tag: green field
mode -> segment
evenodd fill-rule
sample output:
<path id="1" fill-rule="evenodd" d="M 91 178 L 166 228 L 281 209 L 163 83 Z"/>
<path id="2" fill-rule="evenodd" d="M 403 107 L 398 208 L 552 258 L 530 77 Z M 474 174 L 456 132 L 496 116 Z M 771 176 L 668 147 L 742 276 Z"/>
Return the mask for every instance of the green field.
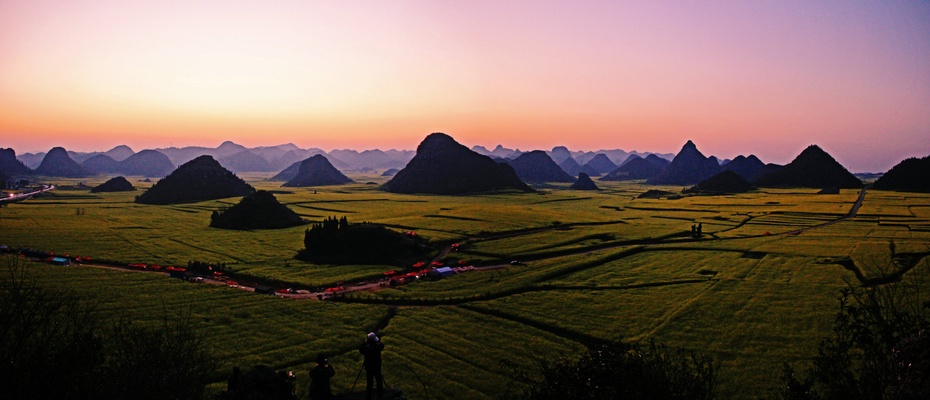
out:
<path id="1" fill-rule="evenodd" d="M 462 249 L 447 257 L 467 264 L 504 267 L 374 291 L 352 293 L 336 301 L 283 299 L 220 286 L 192 284 L 157 274 L 88 267 L 61 267 L 30 261 L 28 270 L 43 283 L 69 288 L 100 303 L 101 311 L 155 321 L 168 309 L 190 310 L 206 330 L 209 343 L 224 362 L 219 377 L 234 366 L 266 365 L 298 372 L 300 388 L 307 386 L 306 371 L 317 352 L 328 352 L 337 371 L 333 387 L 338 393 L 352 389 L 361 360 L 355 349 L 369 330 L 376 329 L 385 336 L 385 377 L 389 386 L 402 388 L 411 399 L 425 399 L 424 384 L 433 399 L 502 399 L 515 389 L 513 365 L 533 369 L 544 359 L 579 353 L 585 340 L 655 340 L 707 353 L 720 363 L 720 398 L 759 398 L 778 383 L 782 362 L 803 363 L 816 353 L 818 340 L 829 333 L 841 287 L 892 273 L 926 273 L 930 265 L 930 195 L 869 190 L 857 217 L 842 220 L 859 194 L 848 189 L 835 196 L 805 189 L 764 190 L 740 195 L 670 199 L 635 199 L 637 195 L 655 187 L 634 183 L 599 182 L 601 192 L 577 192 L 558 186 L 533 194 L 492 194 L 476 196 L 397 195 L 376 190 L 385 178 L 375 175 L 351 176 L 358 184 L 334 187 L 285 188 L 263 181 L 266 175 L 242 176 L 258 189 L 274 190 L 278 199 L 308 220 L 346 216 L 350 222 L 371 221 L 426 236 L 439 249 L 458 242 Z M 211 211 L 237 203 L 238 198 L 170 206 L 133 204 L 134 193 L 91 194 L 86 188 L 63 187 L 42 197 L 0 208 L 0 244 L 129 263 L 183 265 L 192 260 L 223 263 L 238 273 L 311 287 L 368 279 L 398 265 L 343 266 L 319 265 L 295 260 L 306 227 L 263 231 L 228 231 L 208 227 Z M 704 236 L 693 240 L 689 228 L 700 222 Z M 138 188 L 152 185 L 130 179 Z M 509 266 L 511 260 L 521 260 L 525 265 Z M 682 187 L 659 187 L 676 193 Z"/>

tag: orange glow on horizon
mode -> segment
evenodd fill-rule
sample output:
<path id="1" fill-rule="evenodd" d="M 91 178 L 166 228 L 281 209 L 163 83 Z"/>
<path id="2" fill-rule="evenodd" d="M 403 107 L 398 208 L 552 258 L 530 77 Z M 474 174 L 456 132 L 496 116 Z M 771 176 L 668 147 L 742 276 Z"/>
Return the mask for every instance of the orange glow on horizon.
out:
<path id="1" fill-rule="evenodd" d="M 348 1 L 326 5 L 297 1 L 262 3 L 195 2 L 119 2 L 111 0 L 90 0 L 76 4 L 47 0 L 0 2 L 0 146 L 14 148 L 18 153 L 44 151 L 59 144 L 78 151 L 100 151 L 125 143 L 136 149 L 194 145 L 215 146 L 228 139 L 248 147 L 292 143 L 305 148 L 414 148 L 429 132 L 445 131 L 467 146 L 549 149 L 560 144 L 574 150 L 620 149 L 674 153 L 690 138 L 704 153 L 725 157 L 754 153 L 767 162 L 786 162 L 811 142 L 841 150 L 835 157 L 858 170 L 879 170 L 905 157 L 930 155 L 930 72 L 930 4 L 837 4 L 817 2 L 683 4 L 655 2 L 478 2 L 450 4 L 417 1 L 395 5 Z"/>

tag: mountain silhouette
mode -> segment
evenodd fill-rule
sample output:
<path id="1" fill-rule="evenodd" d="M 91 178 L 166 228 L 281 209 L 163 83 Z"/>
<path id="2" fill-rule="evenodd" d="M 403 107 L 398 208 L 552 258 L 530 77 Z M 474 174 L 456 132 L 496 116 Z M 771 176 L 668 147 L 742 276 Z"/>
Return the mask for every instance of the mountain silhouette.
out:
<path id="1" fill-rule="evenodd" d="M 558 166 L 545 151 L 537 150 L 521 154 L 516 159 L 503 161 L 512 167 L 519 178 L 525 182 L 574 182 L 575 180 Z"/>
<path id="2" fill-rule="evenodd" d="M 112 192 L 135 191 L 136 189 L 131 183 L 122 176 L 119 176 L 112 178 L 102 184 L 91 189 L 90 192 L 94 193 L 107 192 Z"/>
<path id="3" fill-rule="evenodd" d="M 584 166 L 588 166 L 594 170 L 597 174 L 599 176 L 610 173 L 616 169 L 617 165 L 610 160 L 607 156 L 601 153 L 598 153 L 590 160 Z"/>
<path id="4" fill-rule="evenodd" d="M 103 154 L 109 157 L 118 162 L 124 160 L 135 153 L 129 146 L 123 145 L 119 145 L 108 151 Z"/>
<path id="5" fill-rule="evenodd" d="M 569 156 L 569 157 L 560 163 L 559 162 L 559 167 L 569 175 L 572 176 L 577 176 L 582 170 L 582 168 L 573 157 Z"/>
<path id="6" fill-rule="evenodd" d="M 298 214 L 279 202 L 272 193 L 264 190 L 259 190 L 251 194 L 243 197 L 238 204 L 221 211 L 216 211 L 212 214 L 210 226 L 216 228 L 242 230 L 259 229 L 279 229 L 302 225 L 307 223 Z"/>
<path id="7" fill-rule="evenodd" d="M 648 179 L 657 175 L 667 168 L 670 162 L 653 154 L 651 154 L 644 158 L 632 154 L 625 163 L 610 173 L 600 178 L 603 181 L 612 181 L 635 180 Z"/>
<path id="8" fill-rule="evenodd" d="M 573 158 L 571 152 L 564 146 L 557 146 L 552 148 L 552 149 L 549 153 L 550 158 L 557 164 L 561 164 L 569 158 Z"/>
<path id="9" fill-rule="evenodd" d="M 693 142 L 689 140 L 666 168 L 666 169 L 654 176 L 647 179 L 647 183 L 652 184 L 679 185 L 693 185 L 716 174 L 722 170 L 715 158 L 707 158 L 697 149 Z"/>
<path id="10" fill-rule="evenodd" d="M 34 171 L 37 175 L 55 177 L 82 178 L 93 174 L 72 159 L 64 148 L 60 147 L 55 147 L 46 154 L 38 168 Z"/>
<path id="11" fill-rule="evenodd" d="M 754 155 L 746 156 L 740 155 L 722 166 L 724 170 L 732 171 L 747 181 L 753 181 L 770 171 L 766 169 L 766 165 Z"/>
<path id="12" fill-rule="evenodd" d="M 586 164 L 581 167 L 581 172 L 578 173 L 584 173 L 590 176 L 594 176 L 598 177 L 602 175 L 601 173 L 592 166 L 591 165 L 586 163 Z"/>
<path id="13" fill-rule="evenodd" d="M 87 159 L 81 163 L 82 167 L 95 174 L 100 174 L 119 173 L 119 162 L 115 160 L 111 157 L 105 154 L 98 154 Z"/>
<path id="14" fill-rule="evenodd" d="M 299 163 L 296 175 L 281 186 L 288 187 L 301 187 L 318 186 L 339 185 L 354 182 L 333 166 L 325 156 L 321 155 L 315 155 Z"/>
<path id="15" fill-rule="evenodd" d="M 902 161 L 893 167 L 874 182 L 873 187 L 879 190 L 888 190 L 910 192 L 921 192 L 925 193 L 930 192 L 930 156 L 922 158 L 909 158 Z"/>
<path id="16" fill-rule="evenodd" d="M 714 194 L 712 195 L 735 193 L 743 193 L 755 189 L 753 185 L 734 171 L 727 170 L 719 173 L 705 180 L 690 188 L 683 190 L 683 193 L 706 194 Z"/>
<path id="17" fill-rule="evenodd" d="M 174 166 L 166 155 L 156 150 L 143 150 L 130 156 L 119 163 L 118 168 L 121 174 L 133 176 L 156 177 L 163 177 L 174 171 Z"/>
<path id="18" fill-rule="evenodd" d="M 15 151 L 11 148 L 0 148 L 0 172 L 8 177 L 11 177 L 19 175 L 29 175 L 33 172 L 25 164 L 16 158 Z"/>
<path id="19" fill-rule="evenodd" d="M 267 179 L 269 181 L 282 181 L 286 182 L 292 179 L 297 175 L 300 165 L 303 160 L 301 160 L 291 164 L 280 172 L 272 177 Z"/>
<path id="20" fill-rule="evenodd" d="M 577 181 L 571 185 L 571 189 L 578 190 L 599 190 L 599 189 L 590 177 L 586 174 L 582 172 L 578 176 Z"/>
<path id="21" fill-rule="evenodd" d="M 487 156 L 481 155 L 456 142 L 453 138 L 443 133 L 432 133 L 421 142 L 413 159 L 389 181 L 382 186 L 385 191 L 399 193 L 464 194 L 511 189 L 526 192 L 534 191 L 519 179 L 512 167 L 505 164 L 499 164 Z"/>
<path id="22" fill-rule="evenodd" d="M 210 156 L 200 156 L 182 165 L 142 194 L 136 197 L 136 202 L 146 204 L 169 204 L 193 202 L 248 195 L 254 192 L 254 188 L 223 167 Z"/>
<path id="23" fill-rule="evenodd" d="M 248 150 L 244 150 L 228 156 L 218 159 L 221 165 L 235 173 L 244 172 L 268 172 L 273 170 L 267 160 Z"/>
<path id="24" fill-rule="evenodd" d="M 777 171 L 768 173 L 757 179 L 754 184 L 761 187 L 795 187 L 826 188 L 830 187 L 841 188 L 862 188 L 862 182 L 841 165 L 831 156 L 816 145 L 810 145 L 792 161 Z"/>

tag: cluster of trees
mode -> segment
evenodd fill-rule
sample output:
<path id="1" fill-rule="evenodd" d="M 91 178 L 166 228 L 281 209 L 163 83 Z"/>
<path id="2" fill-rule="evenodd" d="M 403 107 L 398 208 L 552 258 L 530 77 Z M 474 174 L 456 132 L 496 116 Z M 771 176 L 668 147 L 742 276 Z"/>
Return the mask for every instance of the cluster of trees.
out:
<path id="1" fill-rule="evenodd" d="M 0 387 L 7 398 L 60 399 L 193 399 L 203 397 L 204 388 L 219 365 L 206 346 L 205 339 L 187 313 L 171 316 L 166 312 L 159 324 L 142 324 L 127 316 L 104 318 L 95 308 L 95 304 L 68 292 L 42 287 L 29 277 L 16 258 L 7 258 L 7 266 L 0 277 Z"/>
<path id="2" fill-rule="evenodd" d="M 343 263 L 391 263 L 414 255 L 421 254 L 425 250 L 421 245 L 419 236 L 412 236 L 393 231 L 383 226 L 370 223 L 362 223 L 350 224 L 345 216 L 338 219 L 333 216 L 313 225 L 305 231 L 304 243 L 305 248 L 297 254 L 299 259 L 324 262 Z"/>

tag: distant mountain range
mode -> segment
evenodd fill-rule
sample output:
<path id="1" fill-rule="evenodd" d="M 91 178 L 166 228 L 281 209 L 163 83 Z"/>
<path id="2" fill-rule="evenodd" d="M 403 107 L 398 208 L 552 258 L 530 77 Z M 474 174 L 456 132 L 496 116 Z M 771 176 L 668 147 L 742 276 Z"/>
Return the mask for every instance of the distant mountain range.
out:
<path id="1" fill-rule="evenodd" d="M 303 162 L 315 157 L 314 167 L 305 169 L 303 185 L 335 184 L 346 179 L 343 172 L 398 172 L 383 188 L 387 190 L 408 193 L 460 194 L 504 189 L 529 190 L 525 183 L 572 182 L 582 173 L 603 181 L 626 180 L 646 180 L 647 184 L 689 186 L 703 182 L 727 170 L 757 187 L 858 188 L 864 183 L 817 145 L 810 145 L 788 165 L 766 164 L 753 154 L 722 161 L 713 156 L 705 156 L 690 139 L 676 155 L 606 150 L 594 152 L 571 151 L 562 145 L 549 151 L 509 149 L 499 145 L 490 151 L 481 146 L 466 148 L 446 134 L 435 133 L 428 136 L 416 150 L 335 150 L 328 152 L 316 148 L 302 149 L 292 144 L 250 148 L 228 141 L 215 148 L 202 147 L 166 148 L 136 152 L 123 144 L 105 152 L 75 153 L 56 146 L 47 153 L 16 155 L 14 149 L 0 149 L 0 176 L 7 180 L 34 175 L 80 178 L 98 174 L 163 177 L 194 158 L 206 156 L 231 173 L 252 172 L 280 172 L 270 180 L 290 181 L 296 177 Z M 896 172 L 875 186 L 922 190 L 923 186 L 909 183 L 918 172 Z M 920 171 L 926 159 L 907 161 L 901 168 L 919 165 L 908 170 Z"/>

